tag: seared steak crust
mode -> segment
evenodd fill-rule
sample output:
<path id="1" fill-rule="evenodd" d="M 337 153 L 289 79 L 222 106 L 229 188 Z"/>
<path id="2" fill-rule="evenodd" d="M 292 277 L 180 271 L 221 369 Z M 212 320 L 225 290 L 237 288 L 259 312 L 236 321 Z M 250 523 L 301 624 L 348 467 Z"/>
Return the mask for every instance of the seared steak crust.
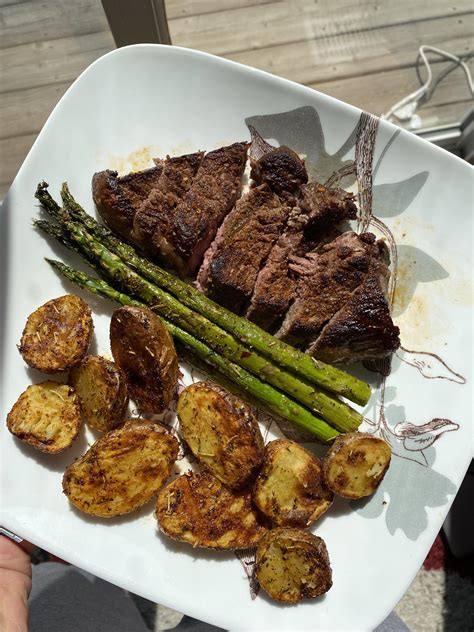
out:
<path id="1" fill-rule="evenodd" d="M 286 222 L 290 208 L 264 184 L 249 191 L 237 204 L 225 220 L 212 247 L 212 252 L 203 264 L 202 272 L 198 277 L 206 294 L 227 308 L 239 313 L 251 297 L 259 270 L 279 236 Z"/>
<path id="2" fill-rule="evenodd" d="M 292 209 L 286 228 L 272 249 L 265 265 L 258 275 L 247 317 L 265 329 L 271 329 L 280 323 L 288 309 L 296 291 L 297 283 L 297 275 L 290 267 L 290 261 L 293 256 L 302 257 L 328 238 L 343 221 L 355 219 L 357 210 L 352 195 L 340 189 L 331 189 L 317 183 L 310 183 L 300 187 L 300 198 L 296 207 Z"/>
<path id="3" fill-rule="evenodd" d="M 355 289 L 359 286 L 370 271 L 386 257 L 387 250 L 385 244 L 370 233 L 357 234 L 347 231 L 315 252 L 310 253 L 304 258 L 294 258 L 292 267 L 300 276 L 296 290 L 296 296 L 277 335 L 291 344 L 304 345 L 315 339 L 323 327 L 346 303 Z"/>
<path id="4" fill-rule="evenodd" d="M 251 177 L 257 185 L 265 183 L 277 194 L 287 193 L 294 194 L 300 186 L 308 181 L 308 175 L 304 163 L 294 151 L 285 146 L 281 146 L 266 153 L 260 158 L 256 160 L 251 159 Z"/>
<path id="5" fill-rule="evenodd" d="M 163 168 L 159 165 L 154 167 L 119 178 L 116 171 L 107 170 L 95 173 L 92 180 L 92 192 L 94 201 L 100 215 L 109 228 L 127 240 L 131 240 L 132 236 L 134 216 L 143 200 L 147 197 L 152 188 L 158 183 Z"/>
<path id="6" fill-rule="evenodd" d="M 153 255 L 153 236 L 156 230 L 162 235 L 167 236 L 171 216 L 176 206 L 190 187 L 203 157 L 203 152 L 198 152 L 193 154 L 166 158 L 160 178 L 156 186 L 138 208 L 133 220 L 133 235 L 134 241 Z"/>
<path id="7" fill-rule="evenodd" d="M 382 358 L 388 356 L 400 347 L 399 330 L 393 323 L 382 286 L 380 278 L 374 274 L 370 274 L 354 292 L 342 309 L 326 324 L 317 340 L 309 347 L 308 352 L 315 357 L 325 362 L 332 363 L 345 363 L 359 361 L 370 358 Z"/>
<path id="8" fill-rule="evenodd" d="M 357 215 L 357 208 L 354 201 L 354 195 L 339 188 L 329 188 L 316 182 L 312 182 L 301 187 L 300 191 L 301 195 L 299 203 L 300 208 L 307 214 L 307 219 L 305 229 L 305 233 L 307 237 L 313 236 L 329 227 L 333 227 L 344 221 L 351 220 L 355 220 Z"/>
<path id="9" fill-rule="evenodd" d="M 155 231 L 153 242 L 163 256 L 168 257 L 170 262 L 182 276 L 190 275 L 196 270 L 205 251 L 213 239 L 221 222 L 233 206 L 241 191 L 241 182 L 247 155 L 248 143 L 236 143 L 208 153 L 203 159 L 191 187 L 176 207 L 166 237 Z"/>

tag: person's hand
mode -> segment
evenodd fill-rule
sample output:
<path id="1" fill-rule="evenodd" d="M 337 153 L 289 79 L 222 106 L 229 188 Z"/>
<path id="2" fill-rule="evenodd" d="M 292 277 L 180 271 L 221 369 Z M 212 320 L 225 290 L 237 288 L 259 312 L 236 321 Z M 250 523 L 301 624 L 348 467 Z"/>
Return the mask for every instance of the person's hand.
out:
<path id="1" fill-rule="evenodd" d="M 24 542 L 17 544 L 6 536 L 0 535 L 0 631 L 5 632 L 28 632 L 28 611 L 27 602 L 29 593 L 31 589 L 31 563 L 29 553 L 34 546 Z"/>

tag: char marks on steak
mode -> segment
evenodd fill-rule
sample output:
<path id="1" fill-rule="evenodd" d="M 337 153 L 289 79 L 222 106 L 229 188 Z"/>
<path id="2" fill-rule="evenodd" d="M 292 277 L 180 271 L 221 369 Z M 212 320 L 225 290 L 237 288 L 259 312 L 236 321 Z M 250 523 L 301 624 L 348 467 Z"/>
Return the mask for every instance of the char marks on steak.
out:
<path id="1" fill-rule="evenodd" d="M 168 229 L 168 234 L 164 237 L 157 229 L 153 237 L 153 243 L 158 250 L 183 277 L 195 272 L 204 253 L 214 238 L 219 227 L 224 218 L 234 205 L 241 192 L 241 183 L 247 157 L 248 143 L 236 143 L 207 153 L 204 157 L 190 188 L 175 208 Z"/>
<path id="2" fill-rule="evenodd" d="M 324 327 L 316 341 L 309 347 L 308 352 L 315 357 L 327 363 L 347 363 L 389 356 L 400 347 L 399 328 L 393 324 L 385 295 L 384 280 L 375 274 L 369 274 L 363 282 L 353 293 L 347 302 Z"/>
<path id="3" fill-rule="evenodd" d="M 353 195 L 340 189 L 330 189 L 318 183 L 302 185 L 297 206 L 292 209 L 286 228 L 273 247 L 264 266 L 258 275 L 247 317 L 263 328 L 271 330 L 280 324 L 293 299 L 297 284 L 297 275 L 290 269 L 290 258 L 296 256 L 301 258 L 322 242 L 330 238 L 344 221 L 355 219 L 357 210 L 354 201 Z"/>
<path id="4" fill-rule="evenodd" d="M 251 159 L 251 177 L 257 185 L 266 183 L 277 195 L 295 194 L 300 186 L 308 181 L 308 175 L 304 163 L 294 151 L 285 146 L 272 149 L 257 159 Z"/>
<path id="5" fill-rule="evenodd" d="M 106 224 L 109 228 L 127 240 L 132 240 L 133 225 L 134 217 L 143 200 L 147 198 L 151 190 L 158 184 L 163 167 L 158 163 L 156 166 L 146 170 L 129 174 L 119 178 L 116 171 L 107 170 L 95 173 L 92 180 L 92 190 L 93 198 L 99 213 Z"/>
<path id="6" fill-rule="evenodd" d="M 289 309 L 277 336 L 289 343 L 299 346 L 306 346 L 315 340 L 323 327 L 346 303 L 355 289 L 359 287 L 369 272 L 376 270 L 381 276 L 389 274 L 387 264 L 388 251 L 383 241 L 377 241 L 374 235 L 370 233 L 357 234 L 353 232 L 346 232 L 316 251 L 309 253 L 303 258 L 294 258 L 291 267 L 299 276 L 294 301 Z"/>
<path id="7" fill-rule="evenodd" d="M 166 238 L 168 234 L 169 224 L 175 208 L 191 186 L 202 160 L 203 152 L 175 157 L 166 157 L 161 175 L 156 186 L 138 208 L 133 221 L 133 240 L 143 249 L 153 255 L 156 249 L 153 245 L 153 238 L 155 231 Z"/>
<path id="8" fill-rule="evenodd" d="M 279 236 L 287 220 L 290 207 L 285 203 L 264 184 L 251 190 L 239 200 L 235 207 L 226 217 L 210 249 L 206 254 L 198 276 L 198 283 L 207 295 L 234 312 L 240 313 L 250 300 L 259 270 Z"/>
<path id="9" fill-rule="evenodd" d="M 316 182 L 312 182 L 301 187 L 301 195 L 299 201 L 299 205 L 302 211 L 306 213 L 307 220 L 304 229 L 306 238 L 311 239 L 329 228 L 333 229 L 345 221 L 356 219 L 357 211 L 353 194 L 339 188 L 330 188 Z"/>

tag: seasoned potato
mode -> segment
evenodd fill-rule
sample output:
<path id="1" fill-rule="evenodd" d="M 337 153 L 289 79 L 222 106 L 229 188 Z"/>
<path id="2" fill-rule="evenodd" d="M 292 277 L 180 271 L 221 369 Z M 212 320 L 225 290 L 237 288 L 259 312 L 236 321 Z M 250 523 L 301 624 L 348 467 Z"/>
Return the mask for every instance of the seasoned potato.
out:
<path id="1" fill-rule="evenodd" d="M 309 526 L 329 508 L 333 501 L 333 494 L 326 486 L 324 482 L 321 465 L 317 458 L 295 442 L 285 439 L 281 439 L 270 442 L 266 445 L 263 465 L 253 487 L 253 500 L 255 504 L 275 525 L 305 528 Z"/>
<path id="2" fill-rule="evenodd" d="M 150 310 L 134 307 L 121 307 L 115 311 L 112 317 L 110 327 L 110 337 L 112 354 L 116 362 L 122 369 L 126 376 L 130 396 L 143 412 L 154 413 L 162 413 L 170 402 L 176 391 L 179 370 L 177 355 L 171 336 L 160 318 Z"/>
<path id="3" fill-rule="evenodd" d="M 43 452 L 50 453 L 57 453 L 69 447 L 77 436 L 81 425 L 81 420 L 79 402 L 74 390 L 71 386 L 51 381 L 47 381 L 42 383 L 29 386 L 20 396 L 7 417 L 7 426 L 10 432 L 23 441 Z"/>
<path id="4" fill-rule="evenodd" d="M 165 534 L 174 539 L 189 543 L 194 546 L 225 550 L 239 549 L 256 546 L 266 529 L 259 523 L 255 509 L 252 507 L 250 494 L 246 491 L 234 492 L 227 488 L 217 479 L 207 472 L 197 473 L 189 472 L 173 481 L 161 490 L 157 498 L 156 514 L 160 528 Z"/>
<path id="5" fill-rule="evenodd" d="M 74 388 L 79 398 L 82 416 L 89 426 L 97 430 L 105 432 L 114 428 L 123 420 L 128 404 L 128 392 L 124 373 L 116 364 L 100 356 L 86 356 L 82 361 L 73 367 L 69 375 L 69 382 Z"/>
<path id="6" fill-rule="evenodd" d="M 119 428 L 109 432 L 96 441 L 85 454 L 66 469 L 63 479 L 63 490 L 70 502 L 83 512 L 102 517 L 111 517 L 129 513 L 146 503 L 157 493 L 171 473 L 172 466 L 177 457 L 179 448 L 177 439 L 161 425 L 141 419 L 130 419 Z"/>
<path id="7" fill-rule="evenodd" d="M 276 528 L 265 535 L 260 541 L 257 548 L 255 573 L 257 579 L 261 586 L 269 596 L 279 601 L 287 603 L 295 603 L 307 598 L 315 598 L 327 592 L 332 587 L 332 573 L 328 554 L 325 543 L 321 538 L 307 532 L 291 528 Z"/>
<path id="8" fill-rule="evenodd" d="M 79 297 L 74 295 L 66 295 L 49 301 L 40 307 L 28 317 L 21 339 L 19 350 L 23 358 L 28 365 L 45 373 L 54 373 L 68 370 L 85 356 L 89 347 L 93 330 L 93 326 L 90 307 Z"/>
<path id="9" fill-rule="evenodd" d="M 354 432 L 338 436 L 323 460 L 323 471 L 327 486 L 337 494 L 345 498 L 356 499 L 368 496 L 374 493 L 384 476 L 389 466 L 391 458 L 391 448 L 385 441 L 367 433 Z"/>
<path id="10" fill-rule="evenodd" d="M 181 394 L 178 400 L 177 408 L 182 434 L 194 455 L 220 481 L 233 488 L 237 488 L 246 482 L 262 461 L 264 448 L 263 440 L 257 421 L 250 408 L 241 400 L 222 388 L 212 383 L 202 381 L 187 387 Z"/>

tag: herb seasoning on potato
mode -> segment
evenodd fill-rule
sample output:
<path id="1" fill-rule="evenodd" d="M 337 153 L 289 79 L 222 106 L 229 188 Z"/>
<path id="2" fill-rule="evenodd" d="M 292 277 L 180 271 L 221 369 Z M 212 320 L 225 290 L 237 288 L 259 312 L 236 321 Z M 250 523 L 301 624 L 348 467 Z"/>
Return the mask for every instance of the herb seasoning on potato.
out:
<path id="1" fill-rule="evenodd" d="M 270 597 L 285 603 L 296 603 L 304 599 L 317 597 L 327 592 L 332 587 L 332 573 L 328 554 L 325 543 L 321 538 L 302 530 L 290 528 L 277 528 L 268 532 L 260 541 L 257 548 L 255 572 L 256 577 L 261 586 Z"/>
<path id="2" fill-rule="evenodd" d="M 29 386 L 20 396 L 7 417 L 7 426 L 10 432 L 23 441 L 43 452 L 53 454 L 62 451 L 70 446 L 79 433 L 81 420 L 79 401 L 73 387 L 51 381 L 47 381 L 42 383 Z"/>
<path id="3" fill-rule="evenodd" d="M 246 491 L 233 491 L 226 487 L 216 478 L 207 472 L 195 473 L 191 471 L 179 477 L 162 489 L 158 496 L 156 508 L 156 514 L 160 528 L 170 538 L 189 543 L 194 547 L 204 547 L 222 550 L 242 549 L 256 546 L 266 529 L 260 524 L 256 510 L 252 506 L 250 493 Z"/>
<path id="4" fill-rule="evenodd" d="M 254 484 L 252 494 L 254 503 L 275 525 L 306 528 L 316 521 L 331 505 L 333 501 L 333 493 L 325 486 L 321 465 L 318 459 L 306 449 L 294 442 L 286 439 L 280 439 L 269 442 L 265 448 L 265 453 L 262 468 Z"/>
<path id="5" fill-rule="evenodd" d="M 389 466 L 391 458 L 391 449 L 387 442 L 371 434 L 355 432 L 338 436 L 323 460 L 323 470 L 326 483 L 329 488 L 340 496 L 351 499 L 363 498 L 374 493 L 382 480 Z"/>
<path id="6" fill-rule="evenodd" d="M 189 386 L 180 394 L 177 405 L 177 409 L 182 435 L 194 455 L 206 469 L 222 482 L 232 488 L 239 488 L 249 479 L 262 462 L 264 450 L 264 442 L 256 419 L 250 407 L 241 400 L 224 389 L 210 382 L 202 381 Z"/>
<path id="7" fill-rule="evenodd" d="M 29 316 L 22 335 L 19 350 L 25 362 L 30 366 L 45 373 L 49 374 L 68 370 L 85 356 L 89 347 L 93 330 L 93 326 L 90 307 L 79 297 L 74 295 L 66 295 L 49 301 L 40 307 Z"/>
<path id="8" fill-rule="evenodd" d="M 115 361 L 125 373 L 130 397 L 135 401 L 142 412 L 159 414 L 164 411 L 172 399 L 176 391 L 179 370 L 177 354 L 170 334 L 160 318 L 149 309 L 128 306 L 117 309 L 113 314 L 110 325 L 110 340 L 112 353 Z"/>
<path id="9" fill-rule="evenodd" d="M 105 518 L 129 513 L 149 501 L 160 489 L 170 475 L 179 450 L 178 440 L 162 425 L 138 418 L 128 420 L 119 428 L 107 433 L 94 443 L 86 453 L 67 468 L 63 477 L 63 490 L 70 502 L 83 512 Z"/>
<path id="10" fill-rule="evenodd" d="M 113 429 L 123 420 L 128 406 L 128 393 L 125 375 L 121 369 L 113 362 L 99 356 L 86 356 L 82 361 L 73 367 L 69 375 L 69 382 L 75 389 L 80 401 L 81 412 L 85 421 L 90 427 L 103 432 Z"/>

